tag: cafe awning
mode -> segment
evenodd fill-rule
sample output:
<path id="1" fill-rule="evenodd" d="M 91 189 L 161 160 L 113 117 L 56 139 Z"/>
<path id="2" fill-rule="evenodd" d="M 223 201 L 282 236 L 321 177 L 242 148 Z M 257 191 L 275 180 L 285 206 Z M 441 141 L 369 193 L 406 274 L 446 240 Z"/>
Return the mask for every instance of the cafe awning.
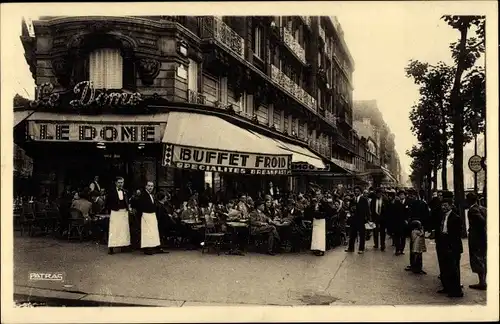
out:
<path id="1" fill-rule="evenodd" d="M 168 117 L 167 124 L 162 142 L 166 143 L 164 164 L 182 168 L 186 168 L 206 171 L 239 173 L 246 174 L 290 174 L 291 153 L 278 145 L 275 141 L 268 137 L 237 126 L 217 116 L 183 112 L 170 112 Z"/>
<path id="2" fill-rule="evenodd" d="M 31 115 L 34 111 L 32 110 L 25 110 L 21 111 L 14 111 L 14 116 L 13 121 L 14 119 L 14 123 L 13 127 L 15 127 L 20 123 Z"/>
<path id="3" fill-rule="evenodd" d="M 319 169 L 326 169 L 327 167 L 321 158 L 317 155 L 308 149 L 295 144 L 287 143 L 279 140 L 275 140 L 278 144 L 279 147 L 292 153 L 292 162 L 297 163 L 306 163 L 311 165 Z"/>

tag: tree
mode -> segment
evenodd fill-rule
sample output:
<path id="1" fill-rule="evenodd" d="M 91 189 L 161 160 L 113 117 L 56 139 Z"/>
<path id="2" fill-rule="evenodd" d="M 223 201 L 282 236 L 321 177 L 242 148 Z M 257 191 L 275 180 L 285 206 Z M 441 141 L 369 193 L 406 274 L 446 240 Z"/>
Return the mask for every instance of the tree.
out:
<path id="1" fill-rule="evenodd" d="M 464 72 L 472 68 L 485 49 L 485 16 L 457 16 L 447 15 L 442 17 L 452 28 L 458 30 L 460 37 L 458 41 L 451 44 L 452 56 L 455 62 L 456 66 L 452 89 L 450 96 L 450 107 L 452 112 L 453 132 L 453 153 L 454 159 L 453 168 L 454 190 L 456 206 L 463 221 L 464 219 L 464 213 L 463 209 L 464 193 L 463 154 L 463 148 L 466 138 L 464 132 L 464 126 L 465 102 L 461 96 L 463 89 L 462 77 Z M 474 30 L 476 37 L 469 37 L 469 31 Z"/>
<path id="2" fill-rule="evenodd" d="M 431 150 L 427 147 L 421 145 L 417 146 L 414 145 L 411 150 L 407 151 L 406 154 L 412 158 L 412 162 L 410 166 L 413 172 L 410 174 L 410 178 L 415 187 L 423 189 L 429 192 L 430 188 L 431 175 L 433 162 L 433 154 Z"/>
<path id="3" fill-rule="evenodd" d="M 438 62 L 437 65 L 432 65 L 415 60 L 411 60 L 405 70 L 406 76 L 413 79 L 415 84 L 419 85 L 420 100 L 418 105 L 414 107 L 410 115 L 413 126 L 412 130 L 420 142 L 430 141 L 431 149 L 436 153 L 435 160 L 441 162 L 434 165 L 434 176 L 433 178 L 434 186 L 437 190 L 437 170 L 441 167 L 441 178 L 444 190 L 447 190 L 447 161 L 449 153 L 449 141 L 451 136 L 450 119 L 449 99 L 454 72 L 454 68 L 448 66 L 442 62 Z"/>

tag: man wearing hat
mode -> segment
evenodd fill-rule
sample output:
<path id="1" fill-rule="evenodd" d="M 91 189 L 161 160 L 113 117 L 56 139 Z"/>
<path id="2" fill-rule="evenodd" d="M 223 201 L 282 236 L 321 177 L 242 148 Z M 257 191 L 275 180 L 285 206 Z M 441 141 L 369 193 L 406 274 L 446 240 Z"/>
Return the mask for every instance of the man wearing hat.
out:
<path id="1" fill-rule="evenodd" d="M 442 213 L 439 227 L 436 232 L 436 249 L 441 273 L 440 277 L 443 287 L 438 293 L 445 293 L 450 297 L 463 297 L 460 279 L 460 261 L 463 248 L 461 236 L 462 232 L 462 223 L 460 218 L 453 210 L 453 193 L 449 192 L 444 192 L 441 207 Z"/>
<path id="2" fill-rule="evenodd" d="M 479 283 L 468 286 L 473 289 L 482 290 L 486 290 L 486 265 L 487 243 L 487 228 L 486 217 L 487 215 L 485 207 L 479 206 L 477 194 L 469 193 L 466 198 L 469 205 L 468 215 L 469 223 L 469 230 L 468 241 L 470 262 L 471 270 L 478 275 Z"/>
<path id="3" fill-rule="evenodd" d="M 265 204 L 264 200 L 258 200 L 255 204 L 255 210 L 250 213 L 250 226 L 251 224 L 250 233 L 252 236 L 261 235 L 267 235 L 268 241 L 268 255 L 275 255 L 273 249 L 275 240 L 280 240 L 280 238 L 276 228 L 273 224 L 270 218 L 264 214 Z"/>

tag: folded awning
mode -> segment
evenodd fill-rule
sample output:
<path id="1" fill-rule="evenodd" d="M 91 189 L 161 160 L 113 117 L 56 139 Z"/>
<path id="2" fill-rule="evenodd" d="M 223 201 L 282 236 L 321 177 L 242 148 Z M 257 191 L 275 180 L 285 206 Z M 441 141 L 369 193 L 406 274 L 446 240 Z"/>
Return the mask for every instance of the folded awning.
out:
<path id="1" fill-rule="evenodd" d="M 168 117 L 168 113 L 164 113 L 145 115 L 124 115 L 114 114 L 92 115 L 43 112 L 35 112 L 27 118 L 28 124 L 28 133 L 31 139 L 37 141 L 80 142 L 139 143 L 160 143 L 163 137 L 166 122 Z"/>
<path id="2" fill-rule="evenodd" d="M 168 118 L 164 136 L 162 142 L 167 143 L 164 164 L 182 168 L 218 172 L 261 174 L 289 174 L 292 156 L 290 152 L 280 147 L 272 139 L 237 126 L 219 117 L 201 114 L 181 112 L 170 112 Z"/>
<path id="3" fill-rule="evenodd" d="M 277 142 L 279 147 L 292 153 L 292 162 L 297 163 L 306 163 L 311 165 L 319 169 L 326 169 L 327 167 L 321 158 L 310 150 L 301 146 L 289 143 L 286 143 L 280 140 L 273 140 Z"/>
<path id="4" fill-rule="evenodd" d="M 17 126 L 20 123 L 24 120 L 34 112 L 33 110 L 25 110 L 23 111 L 14 111 L 14 123 L 13 127 Z"/>

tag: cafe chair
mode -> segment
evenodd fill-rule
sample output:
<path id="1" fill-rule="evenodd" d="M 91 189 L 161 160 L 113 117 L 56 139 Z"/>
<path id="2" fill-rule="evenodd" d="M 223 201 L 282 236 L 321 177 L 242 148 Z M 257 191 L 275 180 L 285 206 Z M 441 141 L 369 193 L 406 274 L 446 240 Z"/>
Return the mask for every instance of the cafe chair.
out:
<path id="1" fill-rule="evenodd" d="M 205 238 L 201 249 L 202 253 L 208 252 L 211 247 L 213 247 L 217 253 L 217 255 L 220 255 L 220 251 L 222 246 L 224 242 L 225 233 L 221 230 L 217 223 L 212 221 L 208 221 L 205 225 Z"/>
<path id="2" fill-rule="evenodd" d="M 23 236 L 26 230 L 28 234 L 28 236 L 33 236 L 35 227 L 36 227 L 35 217 L 35 213 L 33 207 L 33 205 L 29 203 L 23 203 L 21 209 L 21 219 L 20 223 L 21 231 L 21 236 Z"/>
<path id="3" fill-rule="evenodd" d="M 34 205 L 34 212 L 35 220 L 44 234 L 46 234 L 49 232 L 49 228 L 51 227 L 50 223 L 51 223 L 49 218 L 47 214 L 47 205 L 41 202 L 35 202 Z"/>
<path id="4" fill-rule="evenodd" d="M 80 210 L 73 208 L 71 208 L 69 212 L 70 214 L 67 237 L 68 241 L 71 239 L 75 238 L 79 238 L 80 241 L 83 241 L 83 235 L 85 227 L 85 220 Z M 73 236 L 71 235 L 76 232 L 77 235 Z"/>

